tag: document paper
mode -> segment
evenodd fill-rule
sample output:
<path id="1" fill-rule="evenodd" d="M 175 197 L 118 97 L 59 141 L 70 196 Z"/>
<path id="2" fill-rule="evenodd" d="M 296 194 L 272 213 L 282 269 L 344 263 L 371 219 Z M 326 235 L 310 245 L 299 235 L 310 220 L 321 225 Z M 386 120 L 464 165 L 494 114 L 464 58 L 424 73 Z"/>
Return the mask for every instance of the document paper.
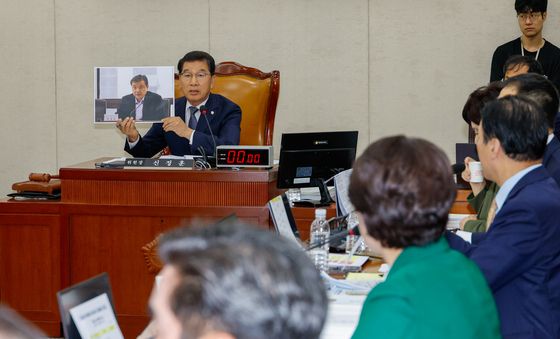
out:
<path id="1" fill-rule="evenodd" d="M 107 294 L 104 293 L 70 309 L 70 313 L 81 337 L 85 339 L 124 339 L 118 324 Z"/>

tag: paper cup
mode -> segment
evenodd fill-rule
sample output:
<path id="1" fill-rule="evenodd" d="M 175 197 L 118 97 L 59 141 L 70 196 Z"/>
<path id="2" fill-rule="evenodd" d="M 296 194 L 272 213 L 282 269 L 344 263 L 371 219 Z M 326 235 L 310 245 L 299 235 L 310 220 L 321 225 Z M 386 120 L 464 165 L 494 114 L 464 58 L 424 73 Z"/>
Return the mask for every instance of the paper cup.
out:
<path id="1" fill-rule="evenodd" d="M 482 166 L 480 162 L 471 161 L 469 164 L 470 178 L 470 182 L 476 183 L 480 183 L 484 181 L 483 173 L 482 170 Z"/>

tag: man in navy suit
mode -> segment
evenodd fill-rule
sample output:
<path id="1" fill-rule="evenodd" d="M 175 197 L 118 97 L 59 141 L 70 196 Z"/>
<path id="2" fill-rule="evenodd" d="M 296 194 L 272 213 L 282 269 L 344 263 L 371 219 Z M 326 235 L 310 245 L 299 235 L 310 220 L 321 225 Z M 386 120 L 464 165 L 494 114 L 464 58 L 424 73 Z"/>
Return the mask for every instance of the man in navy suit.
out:
<path id="1" fill-rule="evenodd" d="M 132 93 L 123 97 L 117 111 L 119 119 L 126 119 L 127 117 L 131 117 L 138 121 L 157 121 L 169 115 L 164 108 L 164 102 L 161 96 L 155 93 L 149 91 L 148 78 L 144 75 L 140 74 L 133 77 L 130 82 L 132 89 Z"/>
<path id="2" fill-rule="evenodd" d="M 205 52 L 197 51 L 191 51 L 178 61 L 178 68 L 182 89 L 185 96 L 175 100 L 175 116 L 162 119 L 162 123 L 155 123 L 144 137 L 140 136 L 135 126 L 133 118 L 126 118 L 117 122 L 117 126 L 127 137 L 125 148 L 127 152 L 136 157 L 151 157 L 155 155 L 168 145 L 173 155 L 183 155 L 198 154 L 203 149 L 206 154 L 214 154 L 216 145 L 235 145 L 239 143 L 240 134 L 241 112 L 240 107 L 228 99 L 220 95 L 210 93 L 215 77 L 215 62 L 212 56 Z"/>
<path id="3" fill-rule="evenodd" d="M 494 295 L 500 318 L 503 338 L 560 338 L 560 188 L 541 163 L 548 135 L 546 115 L 535 102 L 520 95 L 505 97 L 489 103 L 483 109 L 479 133 L 475 139 L 476 146 L 486 177 L 501 186 L 495 198 L 495 217 L 486 233 L 472 233 L 471 244 L 452 233 L 447 234 L 451 247 L 462 252 L 477 264 L 485 276 Z"/>
<path id="4" fill-rule="evenodd" d="M 545 77 L 541 75 L 533 73 L 527 73 L 510 79 L 500 93 L 500 97 L 507 95 L 516 95 L 518 94 L 526 96 L 539 104 L 546 114 L 548 125 L 548 133 L 547 146 L 543 158 L 543 165 L 549 173 L 556 181 L 560 186 L 560 142 L 553 132 L 554 126 L 554 121 L 558 111 L 559 103 L 559 97 L 558 92 L 552 82 Z"/>

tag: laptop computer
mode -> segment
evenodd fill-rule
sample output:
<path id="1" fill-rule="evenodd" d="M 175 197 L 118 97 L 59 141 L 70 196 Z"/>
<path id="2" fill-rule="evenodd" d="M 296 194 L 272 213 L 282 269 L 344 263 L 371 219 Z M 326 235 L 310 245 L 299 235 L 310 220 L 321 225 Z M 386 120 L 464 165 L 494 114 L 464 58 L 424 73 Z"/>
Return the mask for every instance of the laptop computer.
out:
<path id="1" fill-rule="evenodd" d="M 65 339 L 82 339 L 74 321 L 70 313 L 71 309 L 85 302 L 101 295 L 106 294 L 110 302 L 112 308 L 113 314 L 117 314 L 115 312 L 108 273 L 103 273 L 87 280 L 74 285 L 58 292 L 57 297 L 64 335 Z"/>

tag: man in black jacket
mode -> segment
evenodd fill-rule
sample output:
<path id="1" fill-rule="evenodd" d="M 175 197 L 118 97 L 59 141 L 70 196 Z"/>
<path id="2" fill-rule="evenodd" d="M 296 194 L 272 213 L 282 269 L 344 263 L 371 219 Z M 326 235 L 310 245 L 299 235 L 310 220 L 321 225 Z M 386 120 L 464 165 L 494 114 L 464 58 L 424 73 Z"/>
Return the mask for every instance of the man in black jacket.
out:
<path id="1" fill-rule="evenodd" d="M 539 61 L 548 79 L 552 81 L 558 89 L 560 86 L 560 49 L 542 37 L 542 32 L 547 16 L 547 0 L 516 0 L 515 3 L 519 27 L 522 34 L 521 37 L 517 38 L 498 47 L 493 54 L 491 69 L 490 81 L 496 81 L 504 78 L 504 73 L 503 69 L 506 61 L 511 55 L 518 55 L 529 56 Z"/>

